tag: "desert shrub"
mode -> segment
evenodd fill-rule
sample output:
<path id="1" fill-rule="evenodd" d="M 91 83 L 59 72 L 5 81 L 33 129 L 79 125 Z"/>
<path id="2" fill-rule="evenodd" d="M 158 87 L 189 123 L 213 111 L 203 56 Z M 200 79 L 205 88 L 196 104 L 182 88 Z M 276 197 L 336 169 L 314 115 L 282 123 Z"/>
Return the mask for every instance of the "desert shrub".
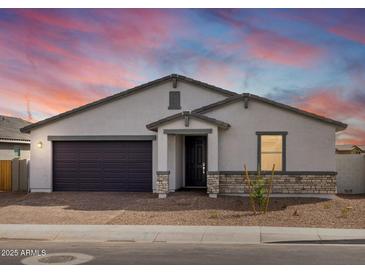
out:
<path id="1" fill-rule="evenodd" d="M 256 180 L 253 181 L 252 187 L 252 191 L 250 192 L 250 196 L 252 197 L 259 207 L 259 208 L 263 208 L 265 205 L 267 193 L 266 183 L 263 177 L 257 177 Z"/>
<path id="2" fill-rule="evenodd" d="M 250 204 L 254 213 L 254 214 L 259 213 L 265 213 L 267 212 L 270 200 L 270 196 L 272 191 L 272 185 L 275 167 L 275 164 L 273 166 L 270 178 L 266 178 L 260 174 L 260 170 L 257 175 L 255 175 L 251 179 L 248 173 L 246 165 L 244 165 L 245 175 L 246 180 L 248 185 L 249 195 Z"/>

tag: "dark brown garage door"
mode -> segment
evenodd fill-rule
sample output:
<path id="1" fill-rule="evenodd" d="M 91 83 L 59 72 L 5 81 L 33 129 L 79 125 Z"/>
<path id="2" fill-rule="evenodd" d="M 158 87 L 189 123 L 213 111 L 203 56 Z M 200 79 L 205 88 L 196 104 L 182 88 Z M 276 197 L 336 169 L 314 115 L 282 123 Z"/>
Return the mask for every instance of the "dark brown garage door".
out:
<path id="1" fill-rule="evenodd" d="M 109 141 L 105 142 L 53 142 L 53 191 L 118 191 L 141 192 L 148 192 L 152 191 L 152 141 Z"/>

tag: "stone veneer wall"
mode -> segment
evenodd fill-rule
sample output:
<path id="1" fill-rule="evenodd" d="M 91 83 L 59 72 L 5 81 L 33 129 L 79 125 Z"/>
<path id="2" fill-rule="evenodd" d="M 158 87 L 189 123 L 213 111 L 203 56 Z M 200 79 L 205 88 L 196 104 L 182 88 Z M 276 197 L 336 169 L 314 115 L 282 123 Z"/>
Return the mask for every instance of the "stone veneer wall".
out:
<path id="1" fill-rule="evenodd" d="M 332 174 L 317 174 L 315 175 L 274 175 L 272 193 L 279 194 L 336 194 L 336 175 Z M 219 194 L 231 194 L 248 193 L 248 187 L 245 176 L 241 174 L 225 174 L 219 173 Z M 272 175 L 262 175 L 266 178 L 268 178 Z M 254 178 L 251 174 L 250 178 Z"/>

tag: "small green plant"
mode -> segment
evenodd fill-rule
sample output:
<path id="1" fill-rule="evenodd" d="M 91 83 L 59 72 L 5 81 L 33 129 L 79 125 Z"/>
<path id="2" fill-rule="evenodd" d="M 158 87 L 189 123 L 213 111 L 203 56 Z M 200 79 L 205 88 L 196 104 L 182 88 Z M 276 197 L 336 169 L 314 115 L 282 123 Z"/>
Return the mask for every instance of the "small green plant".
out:
<path id="1" fill-rule="evenodd" d="M 248 184 L 249 196 L 250 204 L 254 213 L 254 214 L 261 213 L 267 213 L 268 208 L 270 200 L 270 196 L 272 191 L 272 185 L 275 167 L 275 163 L 273 166 L 270 179 L 266 179 L 262 176 L 260 172 L 260 167 L 257 175 L 255 175 L 252 180 L 248 173 L 247 168 L 245 163 L 244 165 L 245 174 L 246 176 L 246 180 Z"/>
<path id="2" fill-rule="evenodd" d="M 219 213 L 217 211 L 214 211 L 210 212 L 210 213 L 208 218 L 211 219 L 218 219 L 219 217 Z"/>
<path id="3" fill-rule="evenodd" d="M 345 207 L 341 209 L 341 217 L 343 218 L 347 218 L 349 214 L 352 209 L 352 207 Z"/>
<path id="4" fill-rule="evenodd" d="M 328 203 L 324 204 L 323 208 L 324 206 L 324 209 L 330 209 L 331 207 L 332 206 Z"/>

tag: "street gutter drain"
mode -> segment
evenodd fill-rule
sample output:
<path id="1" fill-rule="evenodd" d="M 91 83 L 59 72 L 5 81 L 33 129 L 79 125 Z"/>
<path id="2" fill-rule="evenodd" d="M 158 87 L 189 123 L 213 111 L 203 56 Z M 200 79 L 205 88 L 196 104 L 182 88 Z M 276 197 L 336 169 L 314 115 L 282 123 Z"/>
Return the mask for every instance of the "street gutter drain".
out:
<path id="1" fill-rule="evenodd" d="M 38 261 L 42 263 L 51 264 L 56 264 L 69 262 L 76 259 L 76 257 L 75 256 L 67 255 L 60 255 L 56 256 L 51 256 L 39 259 Z"/>
<path id="2" fill-rule="evenodd" d="M 50 253 L 43 257 L 35 256 L 28 257 L 23 259 L 21 263 L 28 265 L 74 265 L 86 263 L 94 259 L 94 257 L 90 255 L 79 253 Z"/>

